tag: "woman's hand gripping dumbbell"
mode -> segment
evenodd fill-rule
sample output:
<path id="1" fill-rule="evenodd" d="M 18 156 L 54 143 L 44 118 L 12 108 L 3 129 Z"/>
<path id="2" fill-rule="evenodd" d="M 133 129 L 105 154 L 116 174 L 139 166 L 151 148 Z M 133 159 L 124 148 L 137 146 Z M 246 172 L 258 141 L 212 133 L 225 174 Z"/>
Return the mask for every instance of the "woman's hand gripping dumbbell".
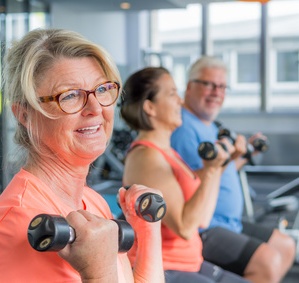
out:
<path id="1" fill-rule="evenodd" d="M 137 199 L 135 203 L 135 211 L 138 216 L 148 222 L 155 222 L 161 220 L 164 216 L 166 212 L 166 204 L 163 198 L 159 195 L 154 193 L 147 192 L 142 194 L 137 198 Z M 127 190 L 131 187 L 129 186 L 128 186 L 123 187 Z M 117 195 L 117 201 L 119 205 L 119 195 Z"/>
<path id="2" fill-rule="evenodd" d="M 70 226 L 64 217 L 57 215 L 43 214 L 39 214 L 32 219 L 29 225 L 28 230 L 28 240 L 31 246 L 36 250 L 41 252 L 46 251 L 58 251 L 64 248 L 68 244 L 73 243 L 76 239 L 76 233 L 74 229 Z M 129 250 L 132 246 L 134 242 L 134 232 L 130 224 L 123 220 L 117 220 L 111 219 L 116 222 L 118 226 L 118 236 L 119 252 L 125 252 Z M 100 238 L 99 243 L 100 245 L 101 240 Z"/>
<path id="3" fill-rule="evenodd" d="M 201 158 L 205 160 L 212 160 L 216 159 L 218 154 L 219 150 L 216 144 L 217 143 L 214 143 L 206 141 L 199 144 L 198 149 L 198 153 Z M 228 153 L 228 155 L 227 159 L 223 162 L 222 166 L 223 166 L 227 165 L 230 160 L 230 156 L 226 145 L 225 144 L 221 142 L 217 142 L 218 145 L 222 147 L 223 150 Z"/>

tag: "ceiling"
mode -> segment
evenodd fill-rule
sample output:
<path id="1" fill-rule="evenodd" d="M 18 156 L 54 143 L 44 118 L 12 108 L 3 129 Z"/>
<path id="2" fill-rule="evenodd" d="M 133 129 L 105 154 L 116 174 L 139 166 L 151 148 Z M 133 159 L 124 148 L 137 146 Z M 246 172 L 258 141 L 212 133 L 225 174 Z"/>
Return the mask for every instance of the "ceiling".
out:
<path id="1" fill-rule="evenodd" d="M 84 10 L 94 10 L 109 11 L 113 11 L 122 10 L 121 3 L 126 2 L 130 4 L 130 9 L 127 10 L 131 11 L 149 10 L 158 9 L 166 9 L 185 8 L 188 4 L 195 3 L 200 3 L 201 0 L 84 0 Z M 82 8 L 82 0 L 38 0 L 50 4 L 54 2 L 58 2 L 62 3 L 63 2 L 66 4 L 70 4 L 70 7 L 80 5 Z"/>
<path id="2" fill-rule="evenodd" d="M 122 2 L 126 2 L 130 3 L 130 9 L 127 10 L 129 11 L 152 10 L 157 9 L 172 9 L 185 8 L 189 4 L 201 4 L 215 2 L 238 1 L 236 0 L 83 0 L 31 0 L 0 0 L 0 13 L 4 7 L 4 3 L 6 3 L 6 12 L 9 13 L 23 12 L 26 7 L 25 7 L 30 1 L 30 7 L 31 11 L 35 11 L 44 10 L 45 5 L 50 7 L 52 3 L 59 3 L 63 5 L 69 5 L 70 10 L 77 10 L 81 12 L 96 11 L 117 11 L 124 10 L 120 7 Z"/>

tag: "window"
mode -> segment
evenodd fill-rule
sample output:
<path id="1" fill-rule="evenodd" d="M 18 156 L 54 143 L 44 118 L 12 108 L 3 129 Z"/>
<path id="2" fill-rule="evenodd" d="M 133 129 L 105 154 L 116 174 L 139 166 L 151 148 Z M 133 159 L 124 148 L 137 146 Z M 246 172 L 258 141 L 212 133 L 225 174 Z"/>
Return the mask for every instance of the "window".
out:
<path id="1" fill-rule="evenodd" d="M 237 78 L 237 82 L 240 83 L 258 83 L 260 80 L 260 70 L 259 66 L 260 58 L 259 54 L 255 53 L 239 53 L 237 59 L 237 71 L 238 69 Z"/>
<path id="2" fill-rule="evenodd" d="M 253 110 L 257 111 L 260 107 L 260 68 L 259 64 L 260 50 L 260 46 L 259 42 L 260 36 L 260 21 L 261 15 L 260 8 L 260 4 L 256 3 L 228 2 L 212 3 L 210 6 L 210 35 L 211 47 L 210 54 L 214 55 L 222 54 L 222 57 L 228 67 L 229 71 L 228 84 L 230 85 L 230 89 L 227 93 L 223 109 L 224 111 L 231 112 L 248 110 L 249 111 Z"/>
<path id="3" fill-rule="evenodd" d="M 155 51 L 161 52 L 162 54 L 166 52 L 171 58 L 171 66 L 170 70 L 176 82 L 180 94 L 182 95 L 186 84 L 186 79 L 188 68 L 201 54 L 201 44 L 200 46 L 201 36 L 200 28 L 201 22 L 201 4 L 191 4 L 193 5 L 188 5 L 186 9 L 159 10 L 153 13 L 153 21 L 157 22 L 154 29 L 152 29 L 152 42 L 154 42 L 151 47 Z"/>
<path id="4" fill-rule="evenodd" d="M 299 22 L 299 1 L 291 0 L 283 0 L 278 1 L 271 1 L 268 6 L 269 38 L 270 40 L 271 54 L 269 62 L 270 77 L 271 77 L 269 89 L 270 94 L 269 99 L 269 106 L 272 111 L 288 111 L 292 110 L 298 113 L 299 105 L 299 74 L 298 70 L 299 66 L 299 32 L 298 28 Z"/>
<path id="5" fill-rule="evenodd" d="M 277 72 L 276 74 L 277 78 L 277 82 L 298 82 L 298 51 L 293 51 L 289 52 L 285 51 L 286 52 L 277 52 L 277 61 L 276 66 Z"/>

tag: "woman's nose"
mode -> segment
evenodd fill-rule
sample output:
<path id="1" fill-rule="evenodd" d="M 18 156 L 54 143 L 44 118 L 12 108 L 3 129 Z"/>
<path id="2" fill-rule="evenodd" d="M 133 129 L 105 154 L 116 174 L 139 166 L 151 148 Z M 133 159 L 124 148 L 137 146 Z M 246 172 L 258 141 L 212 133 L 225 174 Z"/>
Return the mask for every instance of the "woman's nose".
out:
<path id="1" fill-rule="evenodd" d="M 96 98 L 94 93 L 90 93 L 87 98 L 87 101 L 85 106 L 83 110 L 85 112 L 87 111 L 89 113 L 98 113 L 102 112 L 102 107 Z"/>

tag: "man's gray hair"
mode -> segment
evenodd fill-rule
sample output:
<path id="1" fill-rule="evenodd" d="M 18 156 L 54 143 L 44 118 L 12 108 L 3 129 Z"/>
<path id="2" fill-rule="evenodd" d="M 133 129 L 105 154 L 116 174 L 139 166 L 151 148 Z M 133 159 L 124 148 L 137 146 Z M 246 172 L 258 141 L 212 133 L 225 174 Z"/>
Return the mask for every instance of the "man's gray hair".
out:
<path id="1" fill-rule="evenodd" d="M 224 62 L 219 59 L 215 57 L 209 56 L 204 56 L 194 62 L 191 66 L 188 73 L 188 81 L 190 81 L 194 79 L 196 79 L 200 76 L 203 69 L 210 68 L 215 68 L 222 69 L 226 72 L 227 72 L 227 68 Z"/>

